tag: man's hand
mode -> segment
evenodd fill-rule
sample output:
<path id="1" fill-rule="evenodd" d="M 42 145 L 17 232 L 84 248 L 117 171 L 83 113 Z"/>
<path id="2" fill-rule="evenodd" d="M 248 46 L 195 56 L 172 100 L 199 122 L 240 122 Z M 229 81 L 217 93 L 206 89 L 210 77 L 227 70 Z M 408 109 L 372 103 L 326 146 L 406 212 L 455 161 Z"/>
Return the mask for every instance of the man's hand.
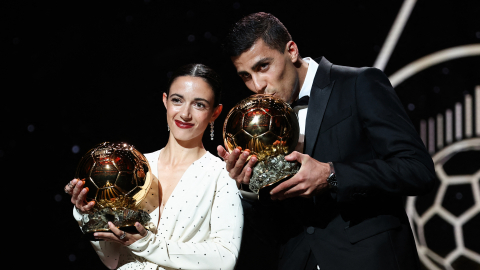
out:
<path id="1" fill-rule="evenodd" d="M 245 165 L 247 159 L 251 152 L 247 149 L 242 152 L 240 147 L 237 147 L 232 153 L 228 153 L 220 144 L 217 148 L 218 155 L 223 158 L 226 163 L 226 168 L 229 173 L 229 176 L 237 182 L 237 187 L 241 184 L 248 184 L 252 173 L 252 168 L 255 164 L 257 160 L 257 156 L 252 156 L 247 164 Z"/>
<path id="2" fill-rule="evenodd" d="M 301 163 L 301 167 L 297 174 L 288 180 L 280 184 L 271 191 L 271 199 L 274 200 L 276 199 L 281 200 L 288 198 L 299 196 L 309 198 L 329 188 L 326 180 L 330 174 L 330 167 L 328 163 L 323 163 L 316 160 L 308 155 L 295 151 L 284 158 L 288 161 L 297 161 Z"/>

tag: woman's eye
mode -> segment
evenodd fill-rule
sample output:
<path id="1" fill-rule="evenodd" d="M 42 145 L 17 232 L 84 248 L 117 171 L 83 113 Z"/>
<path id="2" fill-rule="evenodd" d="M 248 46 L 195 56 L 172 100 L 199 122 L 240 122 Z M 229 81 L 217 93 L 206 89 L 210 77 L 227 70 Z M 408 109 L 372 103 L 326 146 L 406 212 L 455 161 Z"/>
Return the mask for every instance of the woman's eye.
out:
<path id="1" fill-rule="evenodd" d="M 196 103 L 195 106 L 201 108 L 205 108 L 205 105 L 202 103 Z"/>
<path id="2" fill-rule="evenodd" d="M 170 100 L 174 103 L 176 103 L 180 102 L 180 99 L 178 98 L 173 98 Z"/>

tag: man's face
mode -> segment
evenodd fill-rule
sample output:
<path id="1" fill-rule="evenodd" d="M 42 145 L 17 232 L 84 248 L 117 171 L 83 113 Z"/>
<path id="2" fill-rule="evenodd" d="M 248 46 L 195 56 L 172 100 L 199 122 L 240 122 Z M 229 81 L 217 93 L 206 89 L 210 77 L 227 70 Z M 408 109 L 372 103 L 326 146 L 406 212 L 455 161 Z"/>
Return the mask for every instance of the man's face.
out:
<path id="1" fill-rule="evenodd" d="M 294 65 L 297 60 L 298 52 L 296 46 L 292 41 L 288 43 L 283 54 L 277 50 L 271 48 L 265 44 L 261 38 L 256 41 L 252 47 L 238 56 L 231 58 L 233 63 L 236 67 L 237 73 L 243 80 L 246 86 L 255 93 L 260 94 L 271 94 L 289 103 L 293 102 L 299 90 L 298 73 Z M 294 44 L 295 50 L 290 50 L 292 42 Z"/>

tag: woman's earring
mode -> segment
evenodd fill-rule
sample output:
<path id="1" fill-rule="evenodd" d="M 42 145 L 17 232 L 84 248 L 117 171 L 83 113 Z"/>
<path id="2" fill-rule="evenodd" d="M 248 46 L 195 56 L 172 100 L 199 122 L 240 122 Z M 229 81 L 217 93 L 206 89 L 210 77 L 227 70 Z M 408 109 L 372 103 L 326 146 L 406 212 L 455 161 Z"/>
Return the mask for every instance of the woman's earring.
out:
<path id="1" fill-rule="evenodd" d="M 167 124 L 168 131 L 170 131 L 169 125 Z"/>
<path id="2" fill-rule="evenodd" d="M 214 123 L 213 120 L 210 124 L 211 130 L 210 134 L 211 140 L 214 140 Z"/>

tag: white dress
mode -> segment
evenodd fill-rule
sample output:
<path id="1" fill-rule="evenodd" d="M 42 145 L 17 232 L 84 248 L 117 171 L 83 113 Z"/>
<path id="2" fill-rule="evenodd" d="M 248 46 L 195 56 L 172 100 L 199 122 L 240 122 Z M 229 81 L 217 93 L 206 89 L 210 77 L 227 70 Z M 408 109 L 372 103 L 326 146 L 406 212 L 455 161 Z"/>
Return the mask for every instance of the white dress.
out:
<path id="1" fill-rule="evenodd" d="M 104 264 L 111 269 L 223 269 L 234 269 L 240 247 L 243 223 L 243 210 L 241 205 L 240 194 L 233 179 L 229 177 L 223 161 L 208 152 L 190 165 L 173 191 L 164 208 L 163 213 L 159 221 L 159 211 L 158 207 L 150 214 L 154 228 L 143 238 L 128 246 L 123 246 L 116 243 L 101 241 L 91 241 L 92 245 Z M 145 155 L 155 176 L 157 176 L 157 161 L 161 150 Z M 82 216 L 74 209 L 74 218 L 81 224 Z"/>

